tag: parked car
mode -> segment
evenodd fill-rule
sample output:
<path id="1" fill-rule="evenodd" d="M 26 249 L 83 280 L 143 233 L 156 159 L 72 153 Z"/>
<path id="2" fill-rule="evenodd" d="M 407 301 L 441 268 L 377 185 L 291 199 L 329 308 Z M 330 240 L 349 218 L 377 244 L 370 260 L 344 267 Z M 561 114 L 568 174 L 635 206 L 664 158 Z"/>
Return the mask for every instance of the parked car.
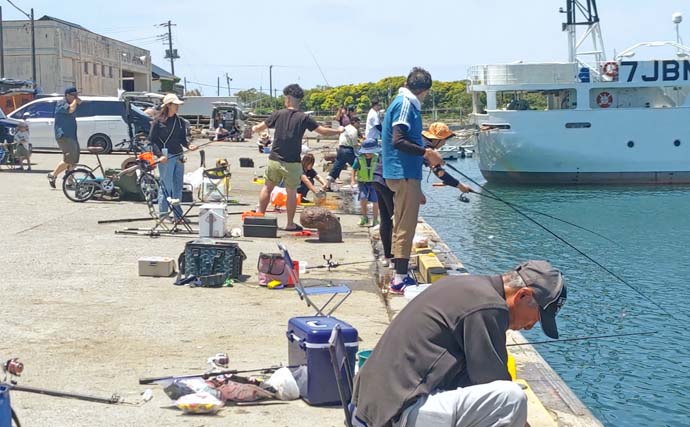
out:
<path id="1" fill-rule="evenodd" d="M 130 106 L 130 114 L 126 114 L 125 102 L 115 97 L 82 96 L 82 102 L 76 110 L 77 122 L 77 135 L 81 147 L 99 146 L 103 148 L 105 153 L 111 152 L 116 145 L 131 138 L 127 122 L 132 124 L 134 134 L 141 132 L 148 134 L 150 127 L 150 119 L 142 110 L 135 106 Z M 46 97 L 30 102 L 9 114 L 10 119 L 25 120 L 29 123 L 31 135 L 31 141 L 34 148 L 58 148 L 54 135 L 54 120 L 56 103 L 63 97 Z"/>
<path id="2" fill-rule="evenodd" d="M 16 120 L 8 118 L 2 110 L 0 110 L 0 143 L 5 142 L 13 142 L 14 135 L 16 131 L 16 127 L 20 120 Z"/>

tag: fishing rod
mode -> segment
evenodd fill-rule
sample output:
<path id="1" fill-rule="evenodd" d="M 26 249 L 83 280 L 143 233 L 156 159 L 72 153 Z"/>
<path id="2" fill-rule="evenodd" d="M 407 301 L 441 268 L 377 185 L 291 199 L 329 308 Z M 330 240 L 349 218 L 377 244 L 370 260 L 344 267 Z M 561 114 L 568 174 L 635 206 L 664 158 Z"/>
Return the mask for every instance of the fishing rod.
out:
<path id="1" fill-rule="evenodd" d="M 506 347 L 519 346 L 531 345 L 544 344 L 555 344 L 563 342 L 578 341 L 585 340 L 602 339 L 606 339 L 624 337 L 630 336 L 651 335 L 655 334 L 659 331 L 649 331 L 645 332 L 634 333 L 616 334 L 610 335 L 588 336 L 571 338 L 552 340 L 536 341 L 532 342 L 518 343 L 506 344 Z"/>
<path id="2" fill-rule="evenodd" d="M 61 398 L 68 398 L 95 403 L 118 405 L 129 405 L 138 406 L 146 402 L 151 399 L 152 396 L 149 392 L 142 396 L 141 400 L 137 402 L 129 402 L 124 400 L 121 396 L 114 394 L 110 398 L 105 398 L 82 394 L 72 393 L 33 387 L 11 384 L 9 385 L 10 390 L 15 391 L 32 393 Z"/>
<path id="3" fill-rule="evenodd" d="M 225 375 L 233 375 L 245 373 L 271 373 L 281 368 L 295 369 L 300 367 L 302 365 L 292 365 L 290 366 L 280 366 L 276 367 L 255 369 L 239 370 L 223 370 L 207 372 L 199 374 L 184 375 L 178 376 L 165 376 L 161 377 L 139 378 L 139 385 L 145 385 L 168 380 L 173 380 L 197 378 L 207 379 L 213 377 Z"/>
<path id="4" fill-rule="evenodd" d="M 513 205 L 507 202 L 494 193 L 487 189 L 476 181 L 450 164 L 445 163 L 445 165 L 465 178 L 499 201 L 512 209 L 517 213 L 553 236 L 585 258 L 624 284 L 670 317 L 676 319 L 672 314 L 659 304 L 643 293 L 617 274 L 606 267 L 569 242 L 519 209 Z"/>

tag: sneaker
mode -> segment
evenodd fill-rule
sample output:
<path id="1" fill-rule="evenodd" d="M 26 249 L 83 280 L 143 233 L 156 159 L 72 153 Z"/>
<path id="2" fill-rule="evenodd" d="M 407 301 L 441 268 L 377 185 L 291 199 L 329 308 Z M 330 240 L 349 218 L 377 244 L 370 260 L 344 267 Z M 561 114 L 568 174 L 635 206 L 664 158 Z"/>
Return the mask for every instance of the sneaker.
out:
<path id="1" fill-rule="evenodd" d="M 301 203 L 311 203 L 313 202 L 305 198 L 302 198 L 301 201 Z"/>
<path id="2" fill-rule="evenodd" d="M 416 280 L 409 276 L 406 276 L 403 281 L 397 284 L 394 283 L 395 278 L 391 278 L 389 286 L 389 293 L 397 294 L 400 295 L 404 294 L 404 289 L 408 286 L 413 286 L 417 285 Z"/>
<path id="3" fill-rule="evenodd" d="M 369 221 L 368 217 L 366 216 L 362 216 L 359 223 L 359 226 L 364 226 L 368 225 Z"/>
<path id="4" fill-rule="evenodd" d="M 390 267 L 392 264 L 393 266 L 393 260 L 392 258 L 388 258 L 384 256 L 380 258 L 381 263 L 383 267 Z"/>
<path id="5" fill-rule="evenodd" d="M 51 172 L 47 176 L 47 178 L 49 182 L 50 187 L 54 189 L 56 188 L 56 180 L 55 176 L 53 176 Z"/>

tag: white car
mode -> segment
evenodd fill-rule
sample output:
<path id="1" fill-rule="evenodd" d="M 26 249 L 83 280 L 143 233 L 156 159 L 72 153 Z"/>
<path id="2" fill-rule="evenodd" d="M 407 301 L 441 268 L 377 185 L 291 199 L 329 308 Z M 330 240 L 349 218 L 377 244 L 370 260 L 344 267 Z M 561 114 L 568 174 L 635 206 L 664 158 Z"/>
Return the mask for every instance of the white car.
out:
<path id="1" fill-rule="evenodd" d="M 130 138 L 125 107 L 125 102 L 115 97 L 82 96 L 82 102 L 76 110 L 77 124 L 77 136 L 81 148 L 92 146 L 102 146 L 105 153 L 112 151 L 114 146 Z M 29 124 L 33 148 L 58 148 L 54 132 L 54 121 L 56 103 L 65 98 L 61 97 L 48 97 L 35 100 L 19 108 L 8 115 L 11 119 L 26 120 Z M 139 108 L 132 105 L 130 119 L 134 126 L 134 132 L 143 132 L 147 134 L 150 128 L 149 119 Z"/>

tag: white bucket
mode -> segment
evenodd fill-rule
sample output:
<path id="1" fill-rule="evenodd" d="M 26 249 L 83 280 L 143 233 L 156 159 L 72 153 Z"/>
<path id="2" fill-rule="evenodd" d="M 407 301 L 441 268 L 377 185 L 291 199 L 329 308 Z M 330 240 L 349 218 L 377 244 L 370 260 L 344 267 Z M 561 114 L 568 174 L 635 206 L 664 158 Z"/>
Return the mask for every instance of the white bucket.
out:
<path id="1" fill-rule="evenodd" d="M 411 300 L 432 285 L 430 284 L 417 284 L 419 285 L 412 286 L 408 286 L 404 288 L 404 296 L 407 300 Z"/>

